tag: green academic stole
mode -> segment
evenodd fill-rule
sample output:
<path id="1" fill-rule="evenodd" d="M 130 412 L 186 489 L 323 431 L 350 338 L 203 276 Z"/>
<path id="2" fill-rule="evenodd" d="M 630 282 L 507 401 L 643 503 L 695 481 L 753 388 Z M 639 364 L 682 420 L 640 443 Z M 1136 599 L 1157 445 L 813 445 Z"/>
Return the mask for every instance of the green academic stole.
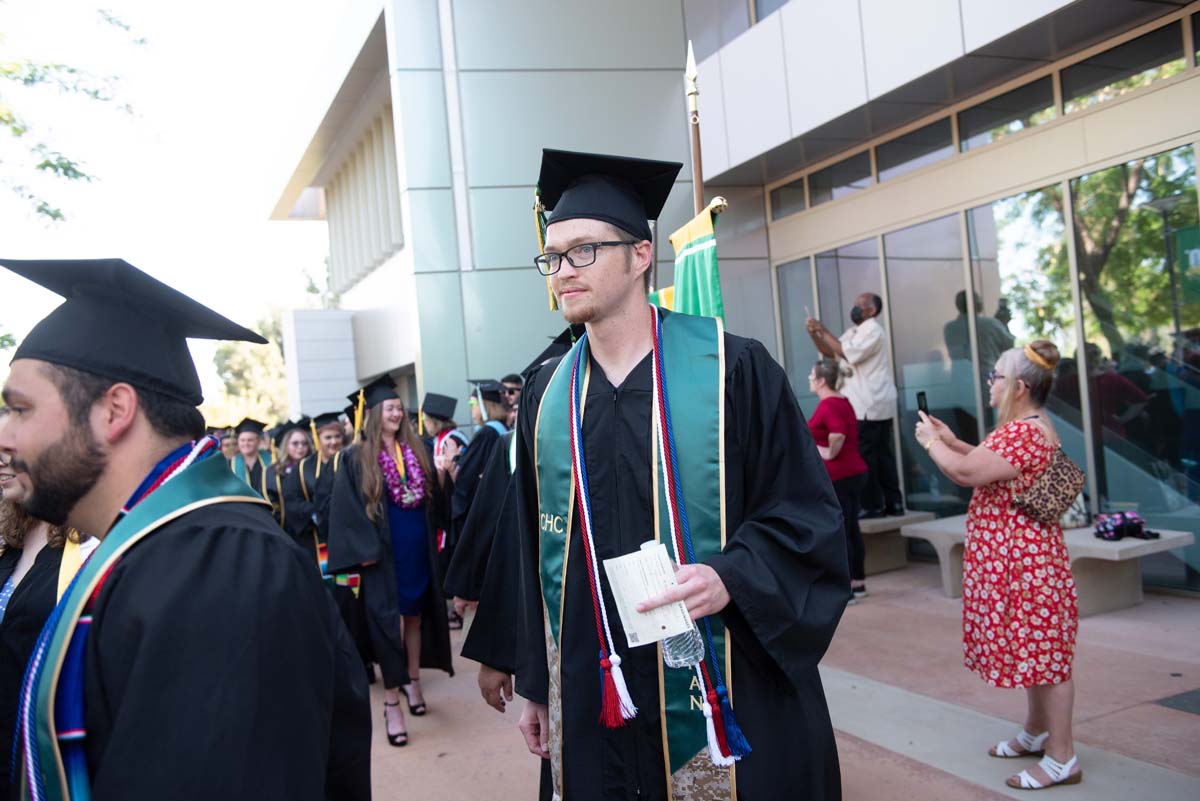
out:
<path id="1" fill-rule="evenodd" d="M 69 592 L 61 601 L 62 613 L 46 652 L 46 665 L 36 698 L 36 741 L 47 801 L 68 801 L 72 798 L 59 744 L 54 715 L 59 680 L 74 631 L 93 593 L 117 561 L 136 544 L 169 522 L 198 508 L 220 503 L 252 503 L 270 505 L 266 501 L 230 472 L 220 457 L 215 456 L 196 463 L 165 483 L 136 506 L 115 525 L 82 567 Z"/>
<path id="2" fill-rule="evenodd" d="M 676 441 L 676 454 L 696 563 L 721 552 L 725 543 L 724 443 L 724 333 L 719 320 L 675 313 L 662 316 L 662 341 L 664 372 Z M 571 464 L 568 405 L 572 363 L 587 340 L 580 340 L 560 362 L 540 402 L 535 431 L 535 454 L 540 535 L 539 540 L 540 575 L 550 673 L 550 723 L 552 771 L 556 793 L 562 795 L 561 705 L 563 693 L 559 652 L 567 563 L 573 526 L 575 490 Z M 733 770 L 714 766 L 709 757 L 702 693 L 694 670 L 667 668 L 662 662 L 659 645 L 660 709 L 667 781 L 674 797 L 709 801 L 736 798 Z M 656 536 L 673 552 L 666 512 L 668 501 L 658 462 L 660 449 L 651 434 L 652 474 L 656 486 L 654 517 Z M 732 669 L 725 628 L 719 616 L 709 616 L 713 648 L 722 664 L 727 687 L 732 687 Z M 589 370 L 581 386 L 580 408 L 583 417 Z M 589 592 L 585 586 L 569 588 L 574 592 Z M 580 364 L 588 364 L 586 351 Z"/>
<path id="3" fill-rule="evenodd" d="M 254 489 L 264 498 L 268 497 L 266 480 L 267 470 L 272 463 L 271 454 L 267 451 L 259 451 L 259 461 L 262 466 L 261 486 Z M 231 461 L 230 466 L 234 474 L 249 486 L 249 473 L 243 456 L 237 452 Z"/>

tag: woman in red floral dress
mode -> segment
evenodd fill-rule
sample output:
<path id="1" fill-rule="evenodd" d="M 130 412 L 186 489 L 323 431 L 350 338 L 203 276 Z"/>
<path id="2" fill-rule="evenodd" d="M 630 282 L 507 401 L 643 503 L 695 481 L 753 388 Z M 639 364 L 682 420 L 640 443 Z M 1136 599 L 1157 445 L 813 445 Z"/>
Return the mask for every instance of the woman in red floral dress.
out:
<path id="1" fill-rule="evenodd" d="M 1015 508 L 1011 499 L 1030 487 L 1048 466 L 1059 441 L 1043 405 L 1050 392 L 1059 355 L 1053 343 L 1042 340 L 1003 353 L 989 379 L 991 405 L 999 411 L 999 426 L 977 447 L 958 440 L 943 422 L 922 414 L 915 435 L 940 470 L 954 483 L 975 488 L 968 511 L 963 574 L 964 665 L 994 687 L 1026 689 L 1028 707 L 1024 727 L 1014 739 L 996 744 L 988 753 L 999 758 L 1043 756 L 1038 765 L 1007 779 L 1011 788 L 1041 789 L 1058 784 L 1076 784 L 1083 778 L 1074 753 L 1072 730 L 1074 695 L 1072 668 L 1078 621 L 1075 588 L 1061 526 L 1029 519 Z"/>

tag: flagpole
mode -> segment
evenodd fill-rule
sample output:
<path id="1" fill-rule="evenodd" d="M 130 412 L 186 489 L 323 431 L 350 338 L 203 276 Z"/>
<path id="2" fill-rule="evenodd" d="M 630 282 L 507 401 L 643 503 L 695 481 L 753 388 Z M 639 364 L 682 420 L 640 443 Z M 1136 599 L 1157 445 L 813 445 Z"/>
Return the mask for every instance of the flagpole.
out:
<path id="1" fill-rule="evenodd" d="M 698 73 L 691 39 L 688 43 L 685 82 L 689 119 L 689 125 L 691 144 L 693 192 L 694 198 L 694 214 L 699 214 L 705 209 L 700 130 L 700 121 L 698 109 L 699 90 L 698 85 Z"/>

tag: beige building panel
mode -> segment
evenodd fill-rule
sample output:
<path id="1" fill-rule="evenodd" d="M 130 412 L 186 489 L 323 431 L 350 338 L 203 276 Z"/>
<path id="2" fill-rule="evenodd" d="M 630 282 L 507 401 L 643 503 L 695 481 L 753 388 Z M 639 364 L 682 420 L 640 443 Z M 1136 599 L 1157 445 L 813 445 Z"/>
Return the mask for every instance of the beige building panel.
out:
<path id="1" fill-rule="evenodd" d="M 1147 146 L 1161 143 L 1166 147 L 1181 137 L 1190 136 L 1200 130 L 1200 79 L 1195 77 L 1131 97 L 1126 101 L 1115 105 L 1102 115 L 1094 114 L 1085 118 L 1083 124 L 1087 153 L 1091 162 L 1101 162 L 1124 158 L 1133 151 L 1143 151 Z"/>

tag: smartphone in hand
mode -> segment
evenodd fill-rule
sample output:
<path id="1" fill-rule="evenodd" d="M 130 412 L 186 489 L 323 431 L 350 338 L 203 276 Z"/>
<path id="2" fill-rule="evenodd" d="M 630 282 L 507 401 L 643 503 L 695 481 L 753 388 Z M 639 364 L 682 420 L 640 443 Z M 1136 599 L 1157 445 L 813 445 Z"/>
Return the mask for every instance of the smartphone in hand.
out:
<path id="1" fill-rule="evenodd" d="M 926 393 L 920 390 L 917 394 L 917 406 L 918 410 L 926 415 L 929 415 L 929 411 Z"/>

